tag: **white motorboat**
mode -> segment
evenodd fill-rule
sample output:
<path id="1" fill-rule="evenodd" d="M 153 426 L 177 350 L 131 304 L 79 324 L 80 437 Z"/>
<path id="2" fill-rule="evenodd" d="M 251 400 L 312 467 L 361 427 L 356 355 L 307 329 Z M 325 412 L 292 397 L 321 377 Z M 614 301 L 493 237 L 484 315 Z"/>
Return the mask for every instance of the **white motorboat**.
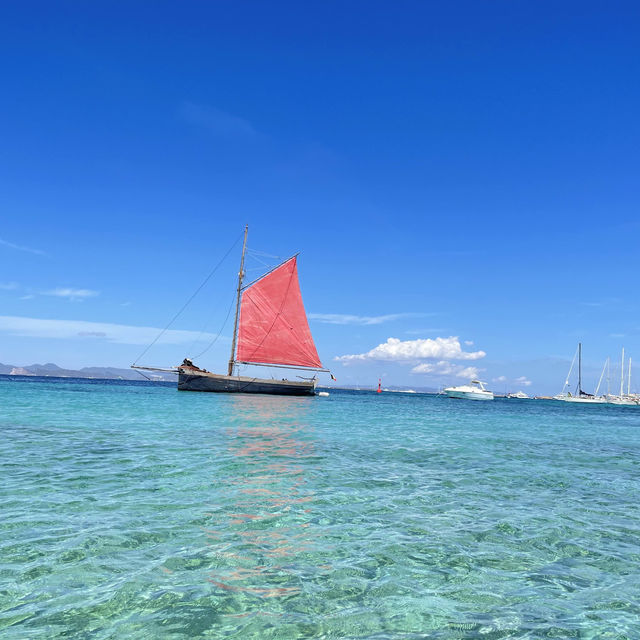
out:
<path id="1" fill-rule="evenodd" d="M 529 397 L 527 394 L 522 391 L 517 391 L 519 392 L 511 393 L 507 394 L 506 398 L 513 399 L 528 399 Z"/>
<path id="2" fill-rule="evenodd" d="M 453 387 L 444 388 L 444 393 L 451 398 L 478 400 L 493 400 L 494 396 L 493 392 L 486 390 L 483 383 L 478 380 L 472 380 L 470 384 Z"/>

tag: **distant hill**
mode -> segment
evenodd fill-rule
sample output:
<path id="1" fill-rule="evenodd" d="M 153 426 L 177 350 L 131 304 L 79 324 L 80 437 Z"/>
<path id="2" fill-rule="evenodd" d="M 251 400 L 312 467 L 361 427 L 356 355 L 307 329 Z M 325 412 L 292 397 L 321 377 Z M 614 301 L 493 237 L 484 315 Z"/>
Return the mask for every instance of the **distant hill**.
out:
<path id="1" fill-rule="evenodd" d="M 161 372 L 145 371 L 143 376 L 139 371 L 131 369 L 123 369 L 111 367 L 85 367 L 79 370 L 64 369 L 53 363 L 35 364 L 24 366 L 19 366 L 0 363 L 0 374 L 11 375 L 26 375 L 89 378 L 112 379 L 141 380 L 146 378 L 156 380 L 176 381 L 176 376 L 169 373 Z"/>

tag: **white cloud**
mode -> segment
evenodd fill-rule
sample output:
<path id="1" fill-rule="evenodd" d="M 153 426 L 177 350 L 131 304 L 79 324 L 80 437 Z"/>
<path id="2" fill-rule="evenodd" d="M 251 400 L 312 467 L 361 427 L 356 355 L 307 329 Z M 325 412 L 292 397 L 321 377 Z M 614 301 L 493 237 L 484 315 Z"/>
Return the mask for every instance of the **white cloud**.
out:
<path id="1" fill-rule="evenodd" d="M 82 300 L 90 297 L 94 297 L 99 295 L 98 291 L 87 289 L 80 289 L 65 287 L 58 287 L 50 290 L 35 292 L 31 291 L 27 288 L 27 293 L 19 299 L 26 300 L 34 298 L 36 294 L 41 295 L 65 298 L 71 300 Z M 22 286 L 15 282 L 0 283 L 0 290 L 11 291 L 21 290 Z"/>
<path id="2" fill-rule="evenodd" d="M 216 108 L 196 104 L 189 102 L 184 102 L 180 109 L 180 114 L 184 120 L 192 124 L 200 126 L 206 129 L 211 133 L 217 136 L 226 137 L 252 137 L 257 135 L 257 133 L 249 121 L 242 118 L 225 112 Z"/>
<path id="3" fill-rule="evenodd" d="M 467 346 L 473 346 L 474 342 L 470 340 L 465 340 L 464 343 Z"/>
<path id="4" fill-rule="evenodd" d="M 404 318 L 413 317 L 422 317 L 426 314 L 406 313 L 401 313 L 376 316 L 362 316 L 346 314 L 333 314 L 311 313 L 307 316 L 313 320 L 320 322 L 331 324 L 346 325 L 376 325 Z"/>
<path id="5" fill-rule="evenodd" d="M 612 304 L 619 304 L 621 301 L 621 299 L 616 297 L 611 297 L 600 300 L 584 301 L 580 302 L 581 305 L 595 308 L 599 307 L 608 306 Z"/>
<path id="6" fill-rule="evenodd" d="M 403 362 L 427 359 L 462 360 L 474 360 L 482 358 L 487 354 L 483 351 L 469 352 L 463 352 L 458 337 L 451 336 L 447 338 L 423 339 L 404 341 L 391 337 L 385 342 L 365 353 L 339 356 L 334 360 L 347 364 L 360 361 L 390 361 Z"/>
<path id="7" fill-rule="evenodd" d="M 45 252 L 40 250 L 20 245 L 15 244 L 7 241 L 0 238 L 0 245 L 16 250 L 30 253 L 40 255 L 45 255 Z"/>
<path id="8" fill-rule="evenodd" d="M 532 382 L 525 376 L 521 376 L 514 379 L 513 382 L 519 385 L 524 386 L 531 386 Z M 492 379 L 493 382 L 507 382 L 508 378 L 503 375 L 497 377 Z"/>
<path id="9" fill-rule="evenodd" d="M 438 369 L 438 365 L 442 364 L 442 362 L 437 363 L 423 363 L 414 367 L 411 371 L 413 373 L 435 373 Z M 444 363 L 448 365 L 451 363 Z"/>
<path id="10" fill-rule="evenodd" d="M 479 377 L 479 373 L 480 369 L 472 366 L 462 368 L 462 369 L 454 373 L 454 375 L 461 378 L 470 379 L 476 379 Z"/>
<path id="11" fill-rule="evenodd" d="M 98 296 L 99 292 L 93 290 L 85 289 L 61 288 L 54 288 L 56 289 L 48 290 L 41 293 L 45 295 L 66 298 L 70 300 L 75 300 Z"/>
<path id="12" fill-rule="evenodd" d="M 148 345 L 157 337 L 161 329 L 154 327 L 143 327 L 95 322 L 68 320 L 55 320 L 10 316 L 0 316 L 0 334 L 15 336 L 35 338 L 84 340 L 89 339 L 97 339 L 112 343 L 125 344 Z M 159 344 L 189 344 L 197 340 L 203 342 L 209 342 L 215 338 L 215 334 L 184 330 L 167 330 L 157 342 Z"/>
<path id="13" fill-rule="evenodd" d="M 444 376 L 454 376 L 465 379 L 469 379 L 478 378 L 480 370 L 476 367 L 470 366 L 466 367 L 463 365 L 456 364 L 442 360 L 436 363 L 422 363 L 412 368 L 411 373 L 418 374 L 428 374 Z"/>

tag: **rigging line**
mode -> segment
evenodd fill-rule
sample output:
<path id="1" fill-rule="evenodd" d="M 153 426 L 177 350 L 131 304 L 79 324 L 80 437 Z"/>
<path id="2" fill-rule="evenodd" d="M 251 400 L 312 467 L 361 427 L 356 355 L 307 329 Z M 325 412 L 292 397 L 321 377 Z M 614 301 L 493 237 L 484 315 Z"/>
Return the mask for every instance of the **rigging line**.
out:
<path id="1" fill-rule="evenodd" d="M 259 277 L 247 284 L 242 287 L 243 292 L 250 287 L 270 274 L 274 271 L 299 255 L 299 252 L 295 253 L 295 254 L 281 262 L 264 273 Z"/>
<path id="2" fill-rule="evenodd" d="M 214 345 L 220 336 L 225 327 L 228 320 L 235 301 L 235 294 L 234 292 L 227 314 L 223 323 L 220 329 L 214 338 L 206 348 L 200 353 L 193 358 L 195 359 L 200 358 L 205 353 Z"/>
<path id="3" fill-rule="evenodd" d="M 254 261 L 259 263 L 264 267 L 270 268 L 270 264 L 257 256 L 249 253 L 247 257 L 253 259 Z M 258 268 L 257 266 L 254 270 Z"/>
<path id="4" fill-rule="evenodd" d="M 258 379 L 257 377 L 253 377 L 251 380 L 237 390 L 238 392 L 242 392 L 252 384 Z M 313 378 L 310 378 L 306 380 L 310 380 Z M 275 377 L 274 379 L 272 375 L 272 379 L 275 380 Z M 240 377 L 239 374 L 238 377 Z"/>
<path id="5" fill-rule="evenodd" d="M 254 378 L 248 382 L 243 386 L 238 389 L 238 392 L 242 392 L 257 380 L 257 378 Z"/>
<path id="6" fill-rule="evenodd" d="M 143 351 L 134 362 L 134 364 L 144 356 L 148 351 L 161 337 L 182 313 L 200 291 L 207 283 L 229 255 L 241 239 L 244 232 L 243 231 L 217 264 L 200 285 L 169 322 L 160 332 L 152 342 Z"/>
<path id="7" fill-rule="evenodd" d="M 273 255 L 260 251 L 249 248 L 247 248 L 247 252 L 253 254 L 260 255 L 260 256 L 274 259 L 278 260 L 282 259 L 280 258 L 282 257 Z"/>
<path id="8" fill-rule="evenodd" d="M 259 378 L 255 377 L 248 382 L 244 385 L 238 389 L 238 392 L 242 392 L 243 391 L 256 381 Z"/>
<path id="9" fill-rule="evenodd" d="M 271 270 L 271 265 L 264 264 L 266 265 L 255 266 L 257 267 L 245 268 L 245 271 L 244 269 L 245 276 L 249 273 L 259 272 L 263 275 L 265 275 L 265 267 L 269 270 Z M 257 280 L 251 280 L 252 283 L 256 281 Z"/>
<path id="10" fill-rule="evenodd" d="M 211 323 L 211 318 L 209 318 L 201 330 L 198 335 L 193 341 L 188 349 L 187 354 L 191 354 L 194 352 L 196 344 L 200 341 L 200 339 L 204 334 Z M 211 343 L 205 349 L 205 350 L 198 355 L 194 356 L 189 356 L 190 358 L 195 359 L 199 357 L 204 353 L 210 349 L 212 345 L 216 342 L 222 330 L 226 324 L 227 319 L 230 312 L 228 312 L 227 316 L 224 321 L 222 327 L 218 333 L 214 337 Z M 232 298 L 231 305 L 232 305 L 235 298 L 235 292 Z"/>

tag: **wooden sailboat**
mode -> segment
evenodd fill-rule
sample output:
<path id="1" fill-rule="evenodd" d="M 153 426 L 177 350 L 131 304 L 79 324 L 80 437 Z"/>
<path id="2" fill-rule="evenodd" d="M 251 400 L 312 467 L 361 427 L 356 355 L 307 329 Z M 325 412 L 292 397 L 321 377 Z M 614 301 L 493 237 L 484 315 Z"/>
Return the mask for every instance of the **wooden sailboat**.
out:
<path id="1" fill-rule="evenodd" d="M 245 253 L 248 229 L 248 225 L 245 230 L 238 282 L 235 318 L 231 352 L 226 375 L 211 373 L 194 365 L 188 358 L 177 368 L 178 378 L 178 389 L 183 391 L 226 392 L 289 395 L 315 395 L 316 372 L 325 371 L 319 358 L 309 327 L 300 290 L 297 269 L 297 255 L 288 259 L 255 281 L 243 287 Z M 296 381 L 284 379 L 271 379 L 234 375 L 239 364 L 298 369 L 314 372 L 314 376 Z"/>

